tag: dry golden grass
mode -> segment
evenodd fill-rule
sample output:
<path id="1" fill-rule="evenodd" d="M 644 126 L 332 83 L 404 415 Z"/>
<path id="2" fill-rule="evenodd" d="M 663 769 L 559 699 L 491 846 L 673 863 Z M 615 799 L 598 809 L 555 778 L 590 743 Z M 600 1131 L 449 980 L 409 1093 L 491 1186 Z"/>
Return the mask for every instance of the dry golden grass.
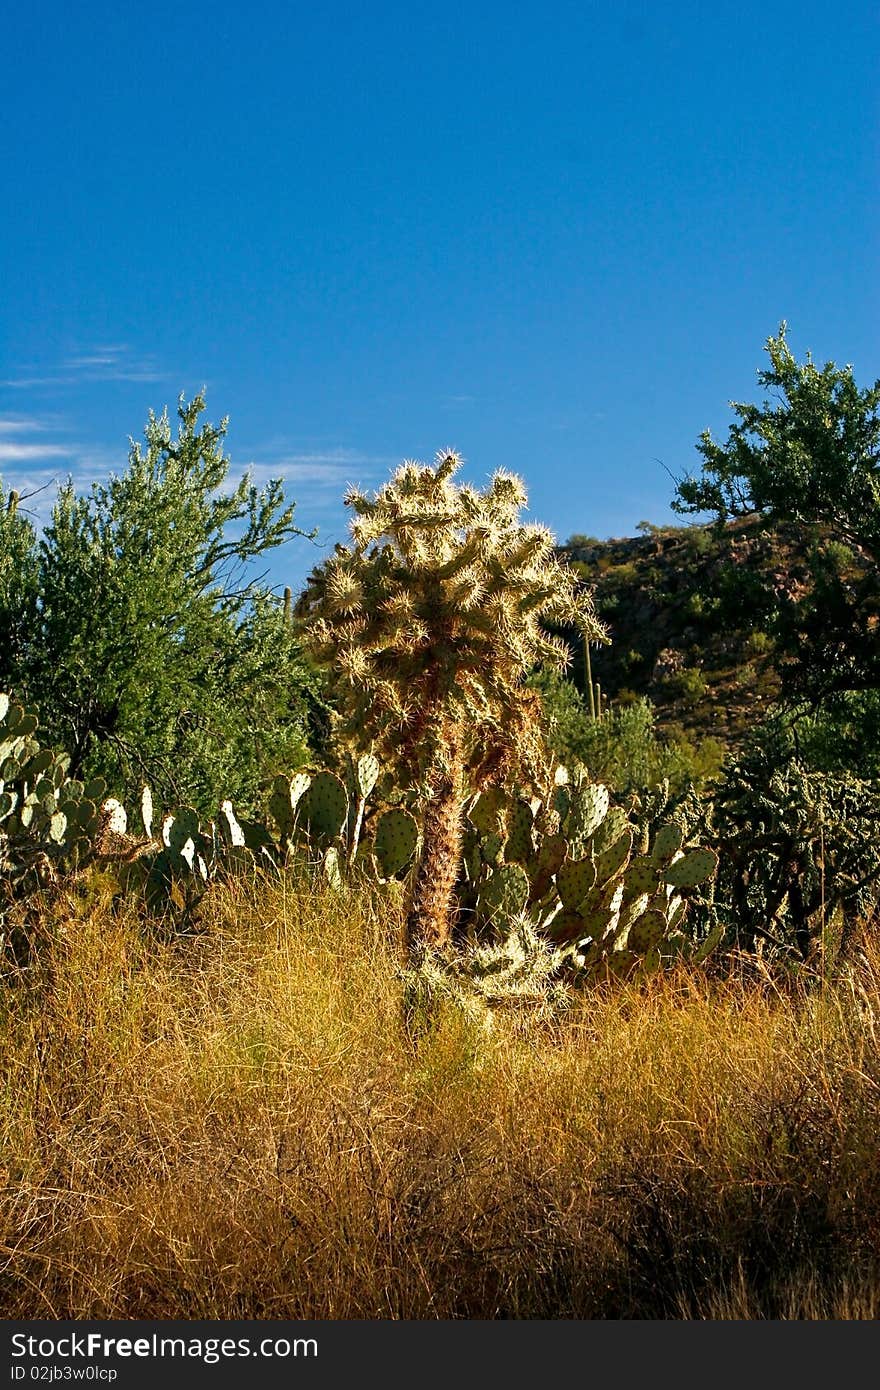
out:
<path id="1" fill-rule="evenodd" d="M 836 988 L 783 991 L 761 976 L 714 979 L 686 973 L 590 994 L 557 1023 L 501 1016 L 490 1034 L 447 1005 L 436 1029 L 413 1050 L 400 1027 L 399 916 L 392 905 L 295 886 L 212 891 L 196 935 L 170 940 L 130 908 L 113 908 L 108 883 L 98 879 L 45 906 L 30 965 L 0 990 L 0 1046 L 2 1053 L 0 1311 L 6 1318 L 875 1318 L 880 1315 L 880 1065 L 875 1030 L 880 1004 L 880 972 L 868 961 Z"/>

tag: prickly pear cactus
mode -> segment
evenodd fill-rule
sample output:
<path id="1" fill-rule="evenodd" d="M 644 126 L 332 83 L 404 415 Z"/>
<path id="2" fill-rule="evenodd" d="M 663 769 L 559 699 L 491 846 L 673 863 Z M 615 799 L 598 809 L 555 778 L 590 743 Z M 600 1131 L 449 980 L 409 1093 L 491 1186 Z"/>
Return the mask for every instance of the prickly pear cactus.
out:
<path id="1" fill-rule="evenodd" d="M 644 894 L 652 894 L 657 891 L 661 881 L 659 869 L 647 856 L 638 856 L 635 860 L 631 861 L 624 874 L 623 880 L 624 886 L 624 896 L 628 898 L 634 898 Z"/>
<path id="2" fill-rule="evenodd" d="M 660 943 L 667 931 L 668 924 L 666 914 L 658 908 L 648 908 L 640 914 L 628 929 L 625 942 L 626 948 L 632 952 L 643 955 Z"/>
<path id="3" fill-rule="evenodd" d="M 513 802 L 508 812 L 506 837 L 504 847 L 504 858 L 507 863 L 515 862 L 526 864 L 530 859 L 534 851 L 532 828 L 533 828 L 534 815 L 531 807 L 523 798 L 518 797 Z"/>
<path id="4" fill-rule="evenodd" d="M 141 818 L 145 833 L 148 838 L 152 838 L 153 812 L 154 811 L 152 793 L 149 786 L 144 786 L 142 790 L 141 799 Z"/>
<path id="5" fill-rule="evenodd" d="M 522 912 L 525 907 L 529 890 L 527 874 L 519 864 L 511 863 L 497 866 L 481 886 L 477 899 L 478 916 L 484 923 L 493 922 L 507 923 Z"/>
<path id="6" fill-rule="evenodd" d="M 416 851 L 418 836 L 418 827 L 413 815 L 401 808 L 393 808 L 383 813 L 377 821 L 373 844 L 373 852 L 383 878 L 390 879 L 400 873 L 409 865 Z"/>
<path id="7" fill-rule="evenodd" d="M 595 855 L 596 878 L 599 883 L 606 883 L 615 878 L 620 872 L 624 870 L 629 860 L 632 848 L 633 832 L 629 829 L 625 829 L 615 841 Z"/>
<path id="8" fill-rule="evenodd" d="M 356 856 L 361 836 L 367 799 L 375 788 L 380 772 L 379 760 L 371 754 L 365 754 L 356 760 L 349 758 L 347 778 L 348 802 L 349 800 L 346 834 L 348 861 L 353 861 Z"/>
<path id="9" fill-rule="evenodd" d="M 200 825 L 198 813 L 192 807 L 181 807 L 175 815 L 167 817 L 163 827 L 163 841 L 173 856 L 180 855 L 188 842 L 194 842 L 199 835 Z"/>
<path id="10" fill-rule="evenodd" d="M 667 864 L 681 848 L 684 836 L 684 829 L 678 822 L 670 821 L 660 826 L 654 837 L 649 857 L 657 864 Z"/>
<path id="11" fill-rule="evenodd" d="M 458 893 L 461 910 L 478 939 L 499 941 L 515 922 L 524 925 L 577 980 L 615 979 L 683 957 L 700 963 L 721 943 L 722 933 L 714 928 L 689 936 L 685 927 L 691 894 L 713 881 L 719 862 L 714 851 L 689 841 L 685 827 L 660 802 L 647 822 L 610 803 L 609 792 L 578 767 L 557 776 L 546 800 L 527 800 L 520 788 L 488 787 L 467 802 Z M 229 800 L 221 803 L 215 820 L 203 825 L 191 806 L 157 816 L 148 787 L 142 792 L 141 815 L 148 838 L 157 822 L 161 833 L 125 872 L 125 887 L 143 889 L 152 907 L 181 909 L 185 917 L 199 903 L 207 885 L 222 875 L 278 871 L 296 857 L 339 889 L 353 863 L 390 882 L 406 873 L 418 849 L 418 823 L 401 805 L 378 814 L 361 842 L 366 800 L 375 788 L 380 768 L 368 754 L 348 766 L 348 787 L 330 770 L 276 777 L 268 805 L 277 834 L 263 821 L 238 819 Z M 125 837 L 126 813 L 99 778 L 85 784 L 68 778 L 69 759 L 39 746 L 36 714 L 0 693 L 0 882 L 8 895 L 87 862 L 100 853 L 100 836 Z"/>
<path id="12" fill-rule="evenodd" d="M 232 847 L 244 847 L 246 843 L 244 832 L 235 814 L 230 800 L 226 799 L 220 803 L 218 814 L 218 824 L 220 836 L 225 843 Z"/>
<path id="13" fill-rule="evenodd" d="M 113 810 L 101 810 L 107 787 L 100 779 L 86 786 L 68 777 L 69 757 L 42 747 L 35 735 L 38 728 L 37 714 L 4 693 L 0 693 L 0 885 L 7 900 L 27 893 L 84 864 L 95 854 L 95 839 Z"/>
<path id="14" fill-rule="evenodd" d="M 574 912 L 584 901 L 596 882 L 596 866 L 590 858 L 576 860 L 568 860 L 562 864 L 556 875 L 556 886 L 563 907 Z"/>
<path id="15" fill-rule="evenodd" d="M 489 787 L 479 793 L 468 811 L 468 818 L 474 827 L 484 836 L 492 834 L 501 835 L 503 827 L 503 815 L 507 802 L 506 794 L 499 787 Z"/>
<path id="16" fill-rule="evenodd" d="M 539 935 L 564 954 L 579 978 L 617 978 L 639 970 L 655 969 L 682 952 L 674 943 L 678 937 L 691 942 L 682 930 L 688 910 L 688 893 L 713 879 L 718 861 L 714 851 L 685 843 L 685 828 L 678 819 L 655 819 L 669 798 L 653 808 L 654 823 L 633 819 L 633 811 L 611 805 L 608 788 L 590 781 L 584 768 L 559 771 L 543 812 L 541 802 L 527 803 L 520 794 L 492 787 L 469 805 L 460 894 L 463 906 L 472 913 L 478 929 L 488 925 L 496 932 L 525 910 Z M 722 938 L 715 934 L 687 949 L 694 959 L 704 943 L 703 960 Z"/>
<path id="17" fill-rule="evenodd" d="M 348 799 L 344 783 L 333 773 L 326 770 L 316 773 L 300 799 L 297 810 L 297 825 L 313 840 L 326 846 L 341 836 L 348 812 Z"/>
<path id="18" fill-rule="evenodd" d="M 592 837 L 604 820 L 610 806 L 610 793 L 608 787 L 602 784 L 582 780 L 571 788 L 571 802 L 565 821 L 565 831 L 573 853 L 579 854 L 586 850 Z"/>
<path id="19" fill-rule="evenodd" d="M 708 848 L 697 848 L 686 853 L 671 863 L 664 871 L 665 882 L 679 889 L 693 888 L 709 880 L 717 872 L 718 858 L 714 851 Z"/>
<path id="20" fill-rule="evenodd" d="M 380 765 L 378 759 L 373 754 L 364 754 L 358 760 L 355 766 L 356 785 L 361 797 L 366 800 L 374 789 L 380 773 Z"/>
<path id="21" fill-rule="evenodd" d="M 309 787 L 312 779 L 310 773 L 299 772 L 290 777 L 279 775 L 274 779 L 269 800 L 269 810 L 278 828 L 282 841 L 287 840 L 293 833 L 299 803 Z"/>

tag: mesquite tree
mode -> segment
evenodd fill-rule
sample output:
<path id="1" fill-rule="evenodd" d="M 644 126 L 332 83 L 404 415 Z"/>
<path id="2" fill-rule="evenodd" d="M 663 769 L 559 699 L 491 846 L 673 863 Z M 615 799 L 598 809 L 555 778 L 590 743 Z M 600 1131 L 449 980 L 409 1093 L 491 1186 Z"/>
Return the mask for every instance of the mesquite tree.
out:
<path id="1" fill-rule="evenodd" d="M 547 632 L 544 623 L 574 623 L 587 638 L 605 640 L 605 632 L 595 616 L 590 593 L 555 556 L 552 532 L 519 519 L 528 497 L 520 478 L 499 470 L 484 492 L 453 482 L 462 460 L 452 451 L 440 451 L 434 468 L 407 460 L 372 498 L 353 488 L 344 499 L 354 512 L 351 547 L 337 546 L 334 555 L 313 571 L 297 606 L 298 625 L 314 658 L 333 672 L 344 732 L 356 746 L 373 748 L 392 762 L 401 778 L 420 792 L 422 847 L 414 875 L 407 926 L 409 956 L 449 941 L 462 840 L 465 801 L 470 793 L 514 771 L 525 770 L 540 754 L 538 697 L 524 682 L 540 662 L 564 669 L 571 657 L 565 642 Z"/>

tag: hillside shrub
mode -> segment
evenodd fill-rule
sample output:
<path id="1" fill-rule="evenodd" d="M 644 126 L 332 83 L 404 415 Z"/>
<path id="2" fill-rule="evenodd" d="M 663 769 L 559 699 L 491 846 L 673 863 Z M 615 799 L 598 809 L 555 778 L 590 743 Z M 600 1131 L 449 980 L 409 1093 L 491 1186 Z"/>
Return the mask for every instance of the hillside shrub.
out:
<path id="1" fill-rule="evenodd" d="M 718 776 L 725 752 L 720 742 L 710 736 L 694 742 L 680 727 L 664 738 L 656 728 L 654 705 L 647 699 L 628 692 L 628 699 L 612 706 L 602 720 L 593 720 L 581 695 L 571 681 L 543 672 L 532 680 L 540 691 L 547 727 L 547 736 L 555 756 L 563 763 L 582 762 L 596 778 L 623 794 L 657 786 L 667 778 L 674 790 L 683 791 L 688 785 L 705 786 Z"/>

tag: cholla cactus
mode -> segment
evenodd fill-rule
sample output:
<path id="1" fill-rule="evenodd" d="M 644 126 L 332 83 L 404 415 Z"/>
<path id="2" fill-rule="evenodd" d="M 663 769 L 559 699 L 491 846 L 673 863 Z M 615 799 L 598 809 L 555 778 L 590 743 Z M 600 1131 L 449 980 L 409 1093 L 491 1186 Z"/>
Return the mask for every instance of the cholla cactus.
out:
<path id="1" fill-rule="evenodd" d="M 472 946 L 458 953 L 430 953 L 413 968 L 403 971 L 405 1026 L 413 1039 L 428 1028 L 442 999 L 449 1000 L 474 1022 L 491 1032 L 496 1010 L 521 1011 L 535 1018 L 554 1019 L 571 1007 L 572 995 L 565 982 L 557 977 L 565 967 L 565 953 L 548 945 L 525 915 L 518 915 L 510 922 L 500 939 L 491 945 Z"/>
<path id="2" fill-rule="evenodd" d="M 547 528 L 519 520 L 528 497 L 520 478 L 497 471 L 485 492 L 453 482 L 462 461 L 454 451 L 440 451 L 434 467 L 406 461 L 372 498 L 353 488 L 344 499 L 354 512 L 351 547 L 337 546 L 333 557 L 314 570 L 296 609 L 303 640 L 315 659 L 335 673 L 344 730 L 356 747 L 369 748 L 395 765 L 401 778 L 420 789 L 422 802 L 421 853 L 414 877 L 406 940 L 411 955 L 425 945 L 443 945 L 449 939 L 454 885 L 461 856 L 464 803 L 469 793 L 540 756 L 536 696 L 524 687 L 524 677 L 541 661 L 563 669 L 571 659 L 566 644 L 546 631 L 546 622 L 574 624 L 592 640 L 607 640 L 588 593 L 554 555 L 554 537 Z"/>

